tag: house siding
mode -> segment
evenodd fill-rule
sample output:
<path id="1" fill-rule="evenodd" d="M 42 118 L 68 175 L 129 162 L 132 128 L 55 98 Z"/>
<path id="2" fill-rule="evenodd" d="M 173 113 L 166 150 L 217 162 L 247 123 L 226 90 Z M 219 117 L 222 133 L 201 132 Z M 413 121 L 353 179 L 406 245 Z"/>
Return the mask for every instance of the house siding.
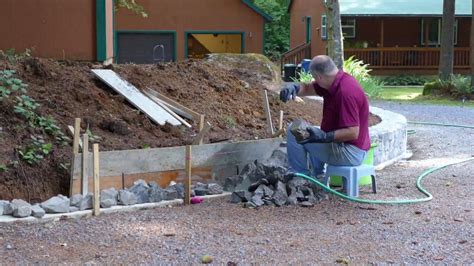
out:
<path id="1" fill-rule="evenodd" d="M 263 17 L 251 9 L 240 0 L 204 0 L 200 1 L 180 0 L 171 1 L 167 0 L 143 0 L 139 2 L 145 9 L 148 14 L 148 18 L 143 18 L 134 14 L 130 11 L 121 9 L 116 14 L 116 25 L 115 29 L 118 31 L 129 30 L 148 30 L 152 31 L 169 30 L 176 31 L 177 59 L 181 60 L 185 59 L 185 32 L 193 31 L 240 32 L 244 32 L 245 40 L 245 53 L 262 53 L 263 49 L 263 26 L 265 22 Z"/>
<path id="2" fill-rule="evenodd" d="M 293 0 L 290 15 L 290 50 L 306 42 L 306 22 L 305 17 L 310 15 L 312 24 L 311 33 L 312 34 L 311 41 L 311 52 L 312 56 L 326 53 L 326 43 L 321 37 L 321 16 L 325 13 L 323 3 L 321 0 L 316 1 L 314 0 Z"/>
<path id="3" fill-rule="evenodd" d="M 0 39 L 0 49 L 4 51 L 13 47 L 18 52 L 33 48 L 33 55 L 40 57 L 46 57 L 50 58 L 94 61 L 96 57 L 96 4 L 95 0 L 68 1 L 61 0 L 2 0 L 0 11 L 0 31 L 2 35 Z"/>

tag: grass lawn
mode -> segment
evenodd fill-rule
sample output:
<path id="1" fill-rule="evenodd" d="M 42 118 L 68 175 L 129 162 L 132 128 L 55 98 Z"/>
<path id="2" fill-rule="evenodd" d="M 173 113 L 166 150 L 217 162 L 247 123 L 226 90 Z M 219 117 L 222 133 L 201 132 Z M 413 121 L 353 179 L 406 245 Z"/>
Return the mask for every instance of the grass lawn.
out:
<path id="1" fill-rule="evenodd" d="M 465 101 L 464 103 L 460 100 L 455 100 L 444 97 L 424 96 L 422 95 L 423 87 L 419 86 L 407 87 L 387 87 L 389 86 L 383 88 L 380 95 L 378 99 L 403 102 L 409 103 L 428 104 L 450 105 L 455 106 L 459 106 L 474 107 L 474 101 Z"/>

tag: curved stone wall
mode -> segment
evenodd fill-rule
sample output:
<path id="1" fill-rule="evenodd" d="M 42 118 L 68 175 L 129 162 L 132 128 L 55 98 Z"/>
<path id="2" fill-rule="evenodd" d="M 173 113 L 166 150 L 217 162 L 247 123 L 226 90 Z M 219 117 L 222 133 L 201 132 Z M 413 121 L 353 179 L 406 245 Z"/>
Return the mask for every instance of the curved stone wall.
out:
<path id="1" fill-rule="evenodd" d="M 374 150 L 374 164 L 376 169 L 380 169 L 402 158 L 406 157 L 407 151 L 407 120 L 403 115 L 375 107 L 370 107 L 370 112 L 380 117 L 382 122 L 369 128 L 370 137 L 372 142 L 377 144 Z"/>

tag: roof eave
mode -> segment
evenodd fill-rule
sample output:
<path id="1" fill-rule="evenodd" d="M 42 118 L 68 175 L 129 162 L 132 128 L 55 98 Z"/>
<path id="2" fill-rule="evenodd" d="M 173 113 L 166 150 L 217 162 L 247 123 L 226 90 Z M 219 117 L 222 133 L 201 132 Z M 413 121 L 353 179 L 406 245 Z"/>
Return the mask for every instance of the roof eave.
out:
<path id="1" fill-rule="evenodd" d="M 252 1 L 248 0 L 243 0 L 241 1 L 254 11 L 260 15 L 264 18 L 266 22 L 270 22 L 273 21 L 273 18 L 261 9 L 255 5 Z"/>

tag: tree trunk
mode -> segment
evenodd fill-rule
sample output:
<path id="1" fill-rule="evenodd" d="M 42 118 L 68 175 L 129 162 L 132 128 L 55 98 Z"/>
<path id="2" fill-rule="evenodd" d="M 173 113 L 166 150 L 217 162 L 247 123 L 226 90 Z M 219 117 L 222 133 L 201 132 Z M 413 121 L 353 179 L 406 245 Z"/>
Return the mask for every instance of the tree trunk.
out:
<path id="1" fill-rule="evenodd" d="M 470 60 L 471 78 L 471 92 L 474 93 L 474 0 L 472 0 L 472 9 L 471 22 L 470 41 Z"/>
<path id="2" fill-rule="evenodd" d="M 343 40 L 341 22 L 340 12 L 339 5 L 339 0 L 328 0 L 326 3 L 327 27 L 328 45 L 328 54 L 334 61 L 336 65 L 339 69 L 342 69 L 344 59 L 343 46 Z"/>
<path id="3" fill-rule="evenodd" d="M 455 8 L 455 0 L 444 0 L 443 3 L 442 33 L 441 34 L 441 51 L 440 55 L 439 76 L 441 80 L 447 80 L 453 72 L 453 64 L 454 42 L 454 30 Z"/>

